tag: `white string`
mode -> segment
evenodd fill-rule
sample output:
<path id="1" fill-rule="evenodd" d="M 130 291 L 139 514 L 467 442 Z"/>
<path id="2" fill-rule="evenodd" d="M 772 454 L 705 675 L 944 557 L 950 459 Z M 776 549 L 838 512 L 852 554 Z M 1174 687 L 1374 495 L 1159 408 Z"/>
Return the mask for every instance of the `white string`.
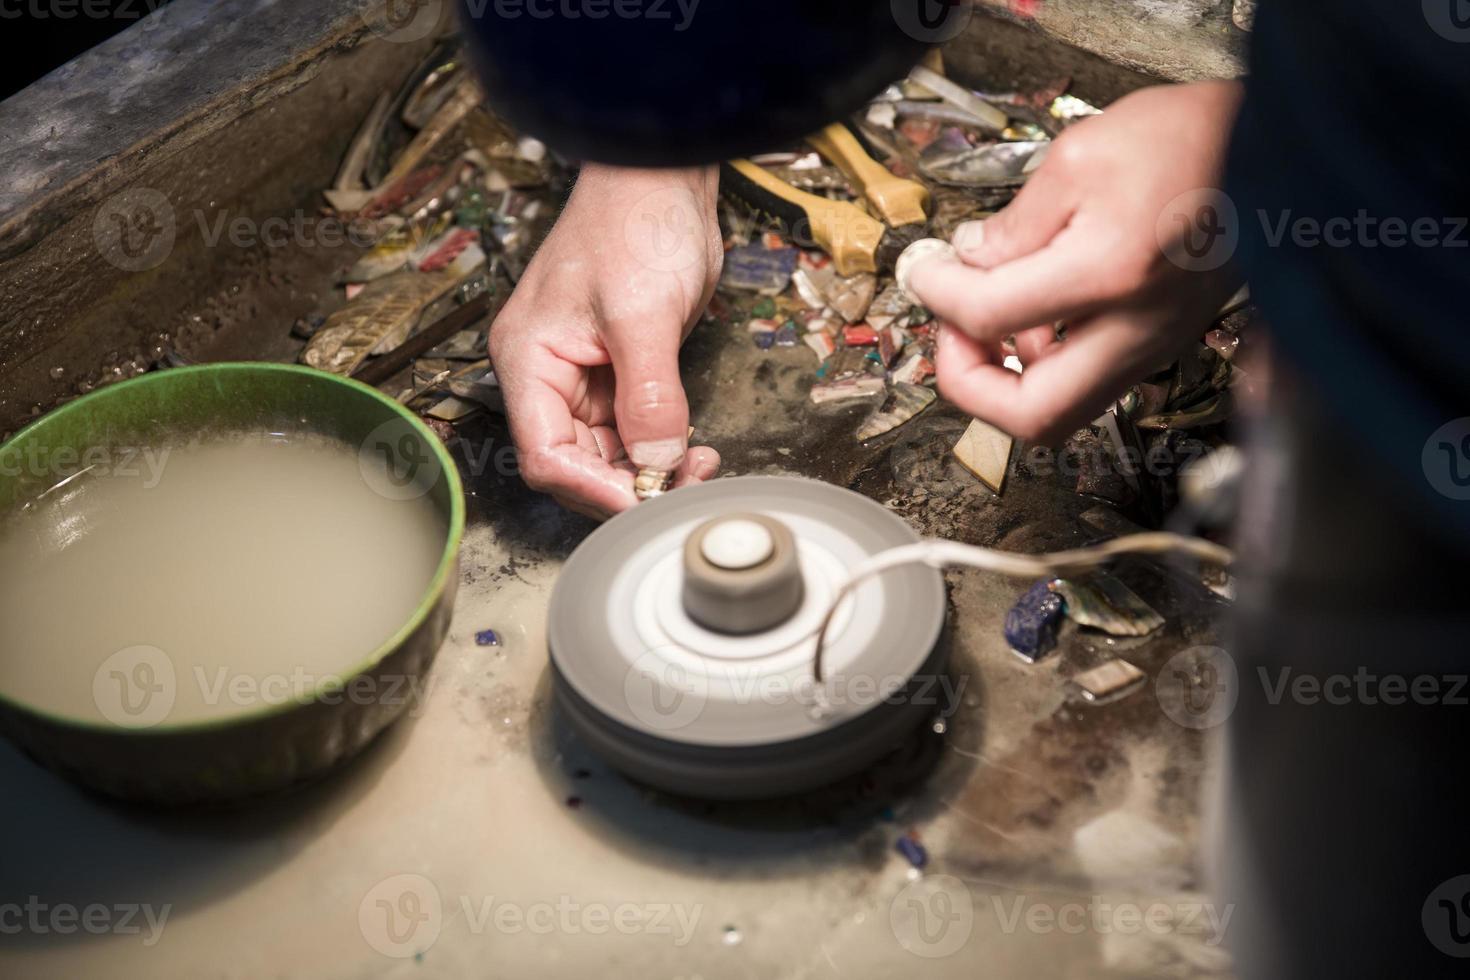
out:
<path id="1" fill-rule="evenodd" d="M 1094 546 L 1033 555 L 1019 554 L 939 539 L 929 539 L 877 553 L 855 566 L 835 595 L 817 633 L 813 661 L 814 678 L 819 685 L 823 680 L 822 659 L 827 631 L 839 605 L 859 584 L 874 576 L 903 565 L 922 564 L 939 569 L 958 566 L 972 567 L 1018 578 L 1038 578 L 1044 576 L 1064 576 L 1095 568 L 1120 555 L 1174 553 L 1188 555 L 1209 563 L 1225 566 L 1233 563 L 1234 556 L 1230 549 L 1203 539 L 1169 532 L 1144 532 L 1115 538 Z"/>

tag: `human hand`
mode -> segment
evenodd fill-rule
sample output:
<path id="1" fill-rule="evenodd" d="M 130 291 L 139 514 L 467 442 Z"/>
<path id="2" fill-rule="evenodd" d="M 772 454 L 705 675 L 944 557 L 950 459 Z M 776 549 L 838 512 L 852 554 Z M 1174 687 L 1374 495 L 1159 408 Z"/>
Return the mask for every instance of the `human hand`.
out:
<path id="1" fill-rule="evenodd" d="M 717 169 L 642 170 L 585 165 L 565 209 L 491 327 L 489 345 L 525 481 L 575 511 L 602 519 L 637 503 L 633 488 L 636 471 L 643 467 L 675 471 L 675 486 L 711 478 L 719 467 L 719 454 L 707 447 L 687 448 L 688 406 L 678 369 L 678 349 L 713 295 L 724 254 L 715 209 Z"/>
<path id="2" fill-rule="evenodd" d="M 1199 336 L 1240 282 L 1228 263 L 1188 262 L 1185 236 L 1218 199 L 1228 138 L 1241 95 L 1238 83 L 1215 82 L 1147 88 L 1121 99 L 1103 114 L 1073 125 L 1056 140 L 1014 201 L 987 221 L 962 224 L 952 236 L 958 257 L 936 257 L 913 266 L 909 287 L 941 321 L 936 359 L 938 385 L 944 396 L 964 410 L 1021 438 L 1045 443 L 1066 436 L 1095 417 L 1131 383 L 1170 362 L 1189 338 Z M 1025 370 L 1019 375 L 1002 367 L 1001 343 L 1012 335 Z M 1065 340 L 1058 341 L 1054 324 L 1065 322 Z"/>

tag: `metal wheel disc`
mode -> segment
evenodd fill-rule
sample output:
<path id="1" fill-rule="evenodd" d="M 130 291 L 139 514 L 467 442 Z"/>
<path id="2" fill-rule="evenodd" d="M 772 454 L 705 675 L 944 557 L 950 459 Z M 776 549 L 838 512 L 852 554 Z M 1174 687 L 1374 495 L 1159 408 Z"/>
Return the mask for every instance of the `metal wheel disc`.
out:
<path id="1" fill-rule="evenodd" d="M 916 681 L 942 668 L 936 645 L 944 621 L 944 588 L 938 571 L 920 566 L 897 569 L 864 583 L 842 604 L 828 636 L 823 684 L 812 676 L 814 633 L 849 569 L 872 554 L 919 540 L 908 524 L 871 500 L 830 484 L 793 477 L 741 477 L 700 484 L 647 501 L 599 528 L 569 557 L 551 597 L 548 630 L 558 705 L 591 746 L 628 773 L 673 792 L 720 797 L 770 796 L 832 781 L 872 762 L 932 710 L 903 695 Z M 683 549 L 692 531 L 714 516 L 760 514 L 784 523 L 794 537 L 805 593 L 791 618 L 763 632 L 737 635 L 708 629 L 689 616 L 683 604 Z"/>

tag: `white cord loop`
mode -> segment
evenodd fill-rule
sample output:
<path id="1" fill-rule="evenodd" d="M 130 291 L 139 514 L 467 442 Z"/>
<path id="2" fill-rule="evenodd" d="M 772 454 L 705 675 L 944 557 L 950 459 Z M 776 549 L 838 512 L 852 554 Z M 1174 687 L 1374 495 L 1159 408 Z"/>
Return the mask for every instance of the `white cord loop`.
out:
<path id="1" fill-rule="evenodd" d="M 1171 553 L 1184 554 L 1212 564 L 1227 566 L 1235 562 L 1232 550 L 1203 539 L 1169 532 L 1144 532 L 1115 538 L 1094 546 L 1036 555 L 1019 554 L 939 539 L 928 539 L 875 554 L 857 565 L 837 592 L 818 630 L 813 660 L 813 674 L 818 685 L 823 681 L 822 659 L 828 627 L 839 605 L 855 588 L 870 577 L 903 565 L 922 564 L 939 569 L 960 566 L 972 567 L 1018 578 L 1037 578 L 1048 575 L 1062 577 L 1098 567 L 1121 555 L 1157 555 Z"/>

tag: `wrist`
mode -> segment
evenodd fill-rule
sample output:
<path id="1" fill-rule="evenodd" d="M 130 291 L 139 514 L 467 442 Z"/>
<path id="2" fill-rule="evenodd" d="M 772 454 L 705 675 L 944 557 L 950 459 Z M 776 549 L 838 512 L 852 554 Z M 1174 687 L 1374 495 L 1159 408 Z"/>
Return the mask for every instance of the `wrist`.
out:
<path id="1" fill-rule="evenodd" d="M 589 162 L 582 166 L 572 196 L 584 193 L 604 194 L 610 192 L 623 195 L 675 188 L 685 188 L 710 211 L 714 209 L 718 191 L 718 165 L 671 168 L 644 168 L 616 166 Z"/>

